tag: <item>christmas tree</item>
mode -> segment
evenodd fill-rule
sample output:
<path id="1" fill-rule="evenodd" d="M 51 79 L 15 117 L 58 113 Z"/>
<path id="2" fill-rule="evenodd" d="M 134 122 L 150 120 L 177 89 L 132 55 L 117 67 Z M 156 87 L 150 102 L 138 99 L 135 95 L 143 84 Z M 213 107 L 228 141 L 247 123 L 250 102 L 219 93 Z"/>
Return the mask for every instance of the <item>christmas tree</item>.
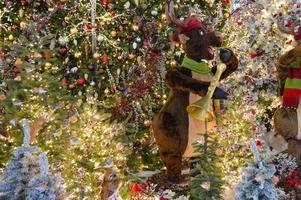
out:
<path id="1" fill-rule="evenodd" d="M 64 198 L 64 188 L 60 185 L 61 178 L 58 176 L 53 176 L 49 171 L 48 165 L 48 161 L 45 153 L 42 152 L 40 148 L 30 145 L 30 133 L 28 120 L 24 118 L 23 132 L 24 130 L 24 138 L 23 145 L 14 151 L 9 161 L 6 169 L 0 183 L 0 199 L 12 199 L 19 200 L 23 199 L 42 200 L 60 200 Z"/>
<path id="2" fill-rule="evenodd" d="M 279 180 L 275 175 L 276 169 L 274 165 L 270 163 L 272 161 L 268 159 L 262 159 L 257 149 L 256 144 L 253 139 L 250 143 L 253 154 L 254 154 L 255 160 L 254 162 L 250 162 L 247 167 L 242 170 L 242 175 L 241 179 L 237 184 L 235 188 L 236 194 L 236 198 L 239 200 L 278 200 L 278 194 L 275 185 Z"/>
<path id="3" fill-rule="evenodd" d="M 199 141 L 194 144 L 195 150 L 197 152 L 200 154 L 193 162 L 194 163 L 190 173 L 191 178 L 192 176 L 191 185 L 191 189 L 190 194 L 193 199 L 207 200 L 212 199 L 222 199 L 224 181 L 223 180 L 224 175 L 222 171 L 222 165 L 221 160 L 222 162 L 221 156 L 223 152 L 219 145 L 218 137 L 213 133 L 206 132 L 203 137 L 203 140 Z"/>
<path id="4" fill-rule="evenodd" d="M 183 49 L 175 44 L 171 49 L 169 39 L 171 31 L 166 25 L 164 10 L 166 0 L 129 0 L 103 1 L 85 0 L 74 1 L 58 0 L 36 1 L 24 0 L 18 1 L 6 0 L 0 3 L 0 47 L 0 171 L 3 171 L 13 150 L 22 144 L 22 138 L 17 124 L 25 117 L 32 123 L 41 120 L 40 112 L 49 113 L 58 106 L 57 110 L 40 128 L 36 138 L 39 146 L 48 156 L 51 170 L 60 171 L 66 183 L 66 189 L 71 198 L 85 198 L 98 199 L 104 177 L 100 166 L 112 159 L 123 175 L 121 194 L 126 200 L 129 192 L 129 183 L 133 179 L 132 174 L 142 170 L 150 170 L 161 169 L 162 165 L 158 155 L 158 150 L 151 134 L 150 127 L 153 114 L 159 110 L 167 99 L 167 91 L 164 81 L 165 72 L 179 63 L 183 56 Z M 224 172 L 224 175 L 217 174 L 217 183 L 222 179 L 226 187 L 232 187 L 240 177 L 240 168 L 245 167 L 251 155 L 247 143 L 251 137 L 270 131 L 273 112 L 280 103 L 277 97 L 276 64 L 278 57 L 294 45 L 293 40 L 277 30 L 276 21 L 280 13 L 287 17 L 286 21 L 299 20 L 298 16 L 300 0 L 288 0 L 258 1 L 236 0 L 231 2 L 226 0 L 182 0 L 176 2 L 177 13 L 183 16 L 187 15 L 189 9 L 194 7 L 205 24 L 223 33 L 225 37 L 225 46 L 232 48 L 239 57 L 240 63 L 239 69 L 220 86 L 229 93 L 230 99 L 225 103 L 227 112 L 222 112 L 219 116 L 217 143 L 211 146 L 210 155 L 214 156 L 216 148 L 222 149 L 223 154 L 215 157 L 221 165 L 207 162 L 207 166 Z M 207 192 L 202 188 L 193 187 L 193 193 Z"/>

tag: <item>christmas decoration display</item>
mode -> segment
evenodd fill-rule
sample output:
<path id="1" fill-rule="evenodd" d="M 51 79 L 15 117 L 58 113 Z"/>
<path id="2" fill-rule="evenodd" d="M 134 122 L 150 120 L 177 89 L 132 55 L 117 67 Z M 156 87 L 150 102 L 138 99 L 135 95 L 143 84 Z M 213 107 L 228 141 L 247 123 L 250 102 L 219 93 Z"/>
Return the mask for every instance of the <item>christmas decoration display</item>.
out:
<path id="1" fill-rule="evenodd" d="M 23 130 L 24 128 L 24 138 L 23 145 L 14 151 L 10 159 L 6 169 L 0 183 L 0 199 L 14 199 L 18 200 L 25 199 L 39 200 L 43 199 L 52 200 L 60 200 L 64 199 L 64 190 L 60 182 L 61 180 L 59 176 L 54 176 L 50 174 L 46 154 L 41 151 L 41 149 L 35 146 L 30 146 L 30 130 L 28 120 L 24 118 Z"/>
<path id="2" fill-rule="evenodd" d="M 246 167 L 246 162 L 250 157 L 250 150 L 246 148 L 249 138 L 259 138 L 268 134 L 276 144 L 283 144 L 283 147 L 277 149 L 278 152 L 284 151 L 286 143 L 284 138 L 278 137 L 279 135 L 273 133 L 273 116 L 281 102 L 277 95 L 278 86 L 276 66 L 280 56 L 284 54 L 294 47 L 296 43 L 292 36 L 282 33 L 278 27 L 278 23 L 280 14 L 288 21 L 294 21 L 299 19 L 298 15 L 300 2 L 299 0 L 285 1 L 281 0 L 269 1 L 253 1 L 237 0 L 232 2 L 230 12 L 230 17 L 225 22 L 222 31 L 226 37 L 224 40 L 228 41 L 227 46 L 233 50 L 237 55 L 240 62 L 237 71 L 231 76 L 227 78 L 226 82 L 222 82 L 222 86 L 229 94 L 227 105 L 227 112 L 222 113 L 223 117 L 218 119 L 218 130 L 221 137 L 221 147 L 224 153 L 223 158 L 226 186 L 227 189 L 232 187 L 237 182 L 240 175 L 238 168 Z"/>
<path id="3" fill-rule="evenodd" d="M 175 15 L 172 0 L 166 7 L 166 15 L 169 23 L 176 25 L 178 33 L 173 36 L 185 46 L 185 50 L 186 56 L 183 61 L 182 67 L 176 67 L 170 70 L 166 75 L 166 81 L 168 86 L 172 89 L 172 93 L 164 107 L 161 109 L 160 113 L 155 116 L 153 122 L 154 135 L 157 143 L 160 149 L 160 156 L 166 167 L 168 176 L 171 181 L 177 181 L 181 173 L 183 156 L 191 144 L 188 144 L 190 135 L 204 132 L 204 124 L 197 121 L 192 122 L 193 118 L 189 118 L 186 109 L 190 101 L 194 102 L 200 96 L 205 96 L 207 92 L 212 76 L 216 71 L 216 67 L 210 68 L 207 63 L 201 60 L 210 60 L 214 59 L 214 47 L 220 47 L 222 44 L 222 37 L 220 33 L 212 31 L 210 32 L 206 26 L 194 15 L 189 16 L 185 21 L 178 20 Z M 230 50 L 227 59 L 221 57 L 222 62 L 224 62 L 227 67 L 226 71 L 223 73 L 222 78 L 225 78 L 233 72 L 237 67 L 238 61 L 233 53 Z M 190 92 L 194 94 L 189 96 Z M 193 125 L 197 127 L 190 128 Z M 225 98 L 224 93 L 222 98 Z M 194 131 L 194 133 L 189 132 Z"/>
<path id="4" fill-rule="evenodd" d="M 276 171 L 275 166 L 271 164 L 269 160 L 264 160 L 261 158 L 256 146 L 254 139 L 250 143 L 251 148 L 255 158 L 255 162 L 247 164 L 249 166 L 242 170 L 242 174 L 241 181 L 237 183 L 235 188 L 236 194 L 236 199 L 241 200 L 255 199 L 278 200 L 278 195 L 277 190 L 275 186 L 278 182 L 280 180 L 276 177 L 274 175 Z"/>
<path id="5" fill-rule="evenodd" d="M 249 138 L 256 138 L 257 149 L 261 149 L 265 141 L 258 139 L 267 136 L 274 152 L 282 152 L 272 157 L 276 172 L 271 181 L 278 186 L 278 199 L 298 199 L 300 178 L 295 158 L 283 152 L 289 140 L 273 132 L 272 127 L 273 115 L 281 103 L 278 97 L 277 63 L 282 56 L 297 46 L 300 17 L 300 0 L 263 0 L 259 1 L 239 0 L 181 0 L 175 1 L 174 6 L 180 16 L 186 16 L 188 12 L 195 16 L 193 20 L 177 20 L 179 26 L 188 21 L 190 26 L 182 28 L 167 26 L 166 20 L 173 15 L 164 15 L 166 0 L 122 0 L 110 1 L 80 0 L 76 1 L 56 0 L 26 0 L 18 1 L 6 0 L 0 2 L 0 95 L 0 175 L 4 172 L 12 152 L 23 143 L 19 125 L 23 118 L 28 118 L 31 125 L 31 144 L 38 144 L 49 160 L 50 171 L 62 173 L 66 195 L 71 199 L 98 199 L 102 197 L 128 199 L 186 199 L 193 198 L 198 194 L 207 194 L 206 199 L 214 196 L 232 200 L 233 187 L 241 176 L 240 169 L 246 167 L 251 155 L 248 145 Z M 237 55 L 239 61 L 237 70 L 219 83 L 221 87 L 215 91 L 214 96 L 226 95 L 221 88 L 229 94 L 228 99 L 215 104 L 217 128 L 209 126 L 211 130 L 208 141 L 211 145 L 207 146 L 208 157 L 204 155 L 205 144 L 201 136 L 197 143 L 198 157 L 193 165 L 187 167 L 185 159 L 182 164 L 193 173 L 185 185 L 163 184 L 156 183 L 165 177 L 159 155 L 159 150 L 150 128 L 152 118 L 168 100 L 168 92 L 175 90 L 166 86 L 165 75 L 177 69 L 177 62 L 195 70 L 200 63 L 194 64 L 188 59 L 187 48 L 179 42 L 186 42 L 186 46 L 190 44 L 186 36 L 192 27 L 200 27 L 216 33 L 223 33 L 223 43 Z M 136 174 L 140 174 L 146 171 L 154 171 L 148 180 L 137 178 Z M 176 116 L 182 123 L 184 118 L 189 122 L 189 118 L 183 105 L 184 116 Z M 290 31 L 295 26 L 294 35 L 281 33 Z M 211 81 L 206 81 L 203 97 Z M 214 178 L 211 182 L 201 176 L 207 172 L 207 178 Z M 208 66 L 217 64 L 213 60 L 208 62 Z M 193 147 L 188 142 L 182 148 Z M 208 76 L 212 73 L 208 70 L 203 73 Z M 194 102 L 187 99 L 187 105 Z M 181 66 L 180 70 L 190 71 Z M 282 32 L 278 29 L 282 24 Z M 208 169 L 203 171 L 200 166 Z M 294 140 L 298 141 L 295 133 Z M 222 54 L 227 57 L 229 53 Z"/>
<path id="6" fill-rule="evenodd" d="M 294 48 L 289 51 L 280 57 L 277 67 L 278 76 L 280 88 L 280 93 L 283 97 L 282 102 L 282 107 L 278 109 L 275 113 L 274 118 L 274 124 L 276 133 L 282 136 L 288 142 L 287 152 L 295 157 L 299 166 L 301 163 L 301 153 L 300 149 L 301 145 L 300 141 L 301 137 L 301 104 L 300 106 L 301 98 L 300 92 L 301 84 L 300 80 L 301 68 L 301 47 L 299 35 L 301 34 L 301 24 L 295 24 L 298 22 L 293 22 L 289 21 L 290 25 L 284 25 L 283 22 L 279 22 L 279 27 L 281 31 L 287 33 L 292 34 L 299 44 Z"/>

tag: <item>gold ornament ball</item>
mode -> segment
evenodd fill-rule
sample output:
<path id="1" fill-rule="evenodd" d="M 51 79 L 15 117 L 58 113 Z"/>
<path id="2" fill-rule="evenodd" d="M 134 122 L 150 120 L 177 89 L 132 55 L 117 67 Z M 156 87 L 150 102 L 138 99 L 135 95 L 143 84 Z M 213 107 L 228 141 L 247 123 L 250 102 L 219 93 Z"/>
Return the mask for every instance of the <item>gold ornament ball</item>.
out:
<path id="1" fill-rule="evenodd" d="M 14 40 L 14 36 L 13 35 L 9 35 L 8 38 L 10 41 Z"/>
<path id="2" fill-rule="evenodd" d="M 72 104 L 67 104 L 66 107 L 67 111 L 68 110 L 72 108 Z"/>
<path id="3" fill-rule="evenodd" d="M 45 62 L 45 67 L 48 68 L 49 68 L 53 65 L 51 63 L 47 62 L 46 64 Z"/>
<path id="4" fill-rule="evenodd" d="M 224 18 L 227 19 L 231 16 L 230 15 L 229 13 L 224 13 Z"/>
<path id="5" fill-rule="evenodd" d="M 20 22 L 20 26 L 22 29 L 26 28 L 27 24 L 25 21 L 21 21 L 23 22 Z"/>
<path id="6" fill-rule="evenodd" d="M 78 58 L 81 57 L 81 52 L 76 52 L 74 55 L 74 57 Z"/>
<path id="7" fill-rule="evenodd" d="M 97 59 L 98 58 L 101 56 L 100 54 L 96 52 L 96 53 L 93 54 L 93 58 Z"/>
<path id="8" fill-rule="evenodd" d="M 132 27 L 134 31 L 138 31 L 139 30 L 139 26 L 137 25 L 133 25 Z"/>
<path id="9" fill-rule="evenodd" d="M 19 11 L 19 16 L 22 17 L 24 16 L 24 11 L 25 10 L 21 9 Z"/>
<path id="10" fill-rule="evenodd" d="M 113 37 L 116 37 L 117 36 L 117 32 L 115 31 L 111 31 L 110 35 Z"/>
<path id="11" fill-rule="evenodd" d="M 72 34 L 76 34 L 78 31 L 76 27 L 72 28 L 70 30 L 71 35 Z"/>

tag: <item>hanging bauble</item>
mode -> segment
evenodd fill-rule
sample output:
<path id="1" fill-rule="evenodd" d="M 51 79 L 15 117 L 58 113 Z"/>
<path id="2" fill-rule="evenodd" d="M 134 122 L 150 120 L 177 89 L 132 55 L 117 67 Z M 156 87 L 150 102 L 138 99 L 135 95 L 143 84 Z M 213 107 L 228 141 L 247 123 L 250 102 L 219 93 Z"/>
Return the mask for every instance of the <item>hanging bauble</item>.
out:
<path id="1" fill-rule="evenodd" d="M 47 69 L 51 68 L 52 64 L 50 62 L 46 62 L 45 65 L 46 69 Z"/>
<path id="2" fill-rule="evenodd" d="M 89 66 L 88 64 L 88 69 L 92 71 L 93 70 L 95 70 L 96 66 L 94 64 L 90 64 Z"/>
<path id="3" fill-rule="evenodd" d="M 59 44 L 61 45 L 65 45 L 69 42 L 69 38 L 66 36 L 60 36 L 58 40 Z"/>
<path id="4" fill-rule="evenodd" d="M 158 15 L 158 11 L 156 10 L 152 10 L 151 13 L 153 16 L 157 16 Z"/>
<path id="5" fill-rule="evenodd" d="M 82 54 L 81 52 L 76 52 L 74 55 L 75 58 L 80 58 Z"/>
<path id="6" fill-rule="evenodd" d="M 71 34 L 75 34 L 79 31 L 78 30 L 75 26 L 74 28 L 71 28 L 70 31 Z"/>
<path id="7" fill-rule="evenodd" d="M 129 9 L 131 4 L 130 3 L 128 0 L 124 5 L 124 6 L 125 9 Z"/>
<path id="8" fill-rule="evenodd" d="M 8 36 L 8 38 L 11 42 L 12 41 L 14 40 L 14 36 L 12 34 Z"/>
<path id="9" fill-rule="evenodd" d="M 76 82 L 78 85 L 84 85 L 86 81 L 84 77 L 81 77 L 77 79 Z"/>
<path id="10" fill-rule="evenodd" d="M 106 7 L 108 6 L 109 2 L 109 0 L 102 0 L 102 4 Z"/>
<path id="11" fill-rule="evenodd" d="M 74 89 L 76 86 L 74 84 L 70 84 L 69 87 L 69 89 Z"/>
<path id="12" fill-rule="evenodd" d="M 67 53 L 67 49 L 65 48 L 60 48 L 59 51 L 60 54 L 63 55 Z"/>
<path id="13" fill-rule="evenodd" d="M 110 34 L 112 37 L 116 37 L 117 36 L 117 32 L 113 30 L 113 32 L 112 30 Z"/>
<path id="14" fill-rule="evenodd" d="M 224 13 L 224 18 L 227 19 L 231 16 L 230 15 L 229 13 Z"/>
<path id="15" fill-rule="evenodd" d="M 22 18 L 24 15 L 24 10 L 22 9 L 21 8 L 18 12 L 19 16 Z"/>
<path id="16" fill-rule="evenodd" d="M 127 38 L 128 41 L 131 41 L 135 38 L 131 35 L 128 35 Z"/>
<path id="17" fill-rule="evenodd" d="M 97 59 L 98 58 L 101 56 L 100 54 L 96 52 L 96 53 L 93 54 L 93 58 Z"/>
<path id="18" fill-rule="evenodd" d="M 139 30 L 139 26 L 136 24 L 135 23 L 132 27 L 132 28 L 134 31 L 138 31 Z"/>
<path id="19" fill-rule="evenodd" d="M 27 22 L 23 21 L 21 22 L 20 23 L 20 27 L 23 29 L 27 27 Z"/>
<path id="20" fill-rule="evenodd" d="M 102 58 L 104 63 L 107 64 L 109 63 L 109 59 L 107 54 L 104 54 Z"/>
<path id="21" fill-rule="evenodd" d="M 24 62 L 20 59 L 18 57 L 15 62 L 15 65 L 22 65 L 23 63 Z"/>
<path id="22" fill-rule="evenodd" d="M 89 76 L 88 74 L 84 74 L 84 79 L 87 80 Z"/>
<path id="23" fill-rule="evenodd" d="M 91 81 L 90 84 L 91 86 L 95 86 L 95 82 L 93 81 Z"/>
<path id="24" fill-rule="evenodd" d="M 76 73 L 78 70 L 78 68 L 76 67 L 72 67 L 70 70 L 71 73 Z"/>
<path id="25" fill-rule="evenodd" d="M 139 37 L 138 36 L 135 40 L 138 42 L 141 42 L 141 38 Z"/>
<path id="26" fill-rule="evenodd" d="M 61 85 L 62 87 L 66 87 L 68 83 L 68 79 L 65 77 L 64 76 L 61 80 Z"/>
<path id="27" fill-rule="evenodd" d="M 18 67 L 14 67 L 13 71 L 15 74 L 19 74 L 20 73 L 20 69 Z"/>
<path id="28" fill-rule="evenodd" d="M 100 34 L 101 35 L 98 35 L 97 39 L 100 43 L 101 42 L 105 40 L 105 37 L 104 36 Z"/>
<path id="29" fill-rule="evenodd" d="M 133 44 L 133 49 L 135 49 L 139 46 L 138 45 L 135 41 Z"/>
<path id="30" fill-rule="evenodd" d="M 48 51 L 44 51 L 44 56 L 45 60 L 47 60 L 51 58 L 52 56 L 52 54 Z"/>

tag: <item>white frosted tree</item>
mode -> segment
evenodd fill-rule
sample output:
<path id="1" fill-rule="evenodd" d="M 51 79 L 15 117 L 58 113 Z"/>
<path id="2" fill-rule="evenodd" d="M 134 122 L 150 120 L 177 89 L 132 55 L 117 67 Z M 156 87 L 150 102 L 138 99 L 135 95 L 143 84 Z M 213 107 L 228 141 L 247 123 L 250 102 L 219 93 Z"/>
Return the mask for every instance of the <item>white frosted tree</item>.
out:
<path id="1" fill-rule="evenodd" d="M 24 118 L 23 122 L 24 136 L 23 145 L 14 151 L 11 156 L 3 176 L 0 176 L 0 199 L 3 200 L 60 200 L 64 198 L 64 190 L 61 184 L 61 180 L 60 176 L 53 176 L 49 171 L 48 165 L 48 161 L 45 153 L 43 153 L 39 147 L 30 145 L 30 132 L 28 120 Z"/>
<path id="2" fill-rule="evenodd" d="M 235 188 L 236 198 L 238 200 L 278 200 L 278 194 L 277 189 L 273 181 L 276 177 L 273 175 L 276 173 L 276 169 L 274 165 L 267 159 L 262 159 L 257 149 L 256 144 L 254 140 L 250 141 L 251 148 L 255 158 L 255 162 L 250 162 L 247 167 L 242 170 L 242 175 L 241 179 L 237 184 Z"/>

